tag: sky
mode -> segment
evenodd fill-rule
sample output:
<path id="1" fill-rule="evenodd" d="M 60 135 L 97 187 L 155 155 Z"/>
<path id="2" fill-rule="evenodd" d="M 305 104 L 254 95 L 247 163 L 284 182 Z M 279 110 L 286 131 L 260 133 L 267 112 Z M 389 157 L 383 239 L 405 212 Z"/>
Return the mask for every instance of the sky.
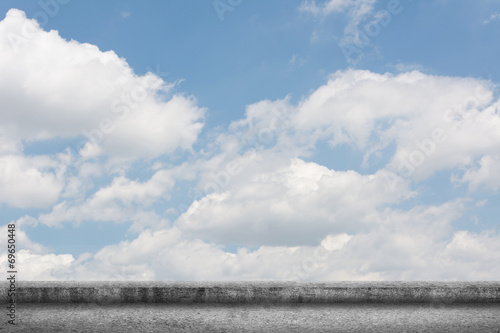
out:
<path id="1" fill-rule="evenodd" d="M 0 226 L 0 266 L 7 272 L 7 225 L 16 225 L 18 280 L 220 280 L 338 281 L 497 280 L 500 275 L 500 65 L 500 2 L 495 0 L 285 0 L 263 1 L 235 0 L 150 1 L 6 0 L 0 3 Z"/>

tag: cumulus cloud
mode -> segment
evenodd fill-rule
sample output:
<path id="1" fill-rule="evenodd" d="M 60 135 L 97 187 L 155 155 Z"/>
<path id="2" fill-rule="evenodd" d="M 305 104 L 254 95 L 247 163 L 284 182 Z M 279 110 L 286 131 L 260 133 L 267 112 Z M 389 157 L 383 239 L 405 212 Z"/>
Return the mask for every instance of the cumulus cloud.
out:
<path id="1" fill-rule="evenodd" d="M 159 170 L 147 181 L 143 182 L 133 181 L 123 176 L 115 177 L 109 186 L 101 188 L 97 191 L 88 199 L 81 201 L 63 201 L 55 205 L 50 213 L 41 214 L 38 219 L 39 222 L 50 226 L 58 226 L 64 223 L 69 223 L 78 224 L 84 221 L 99 221 L 128 222 L 133 221 L 143 226 L 148 226 L 168 223 L 167 220 L 160 218 L 151 212 L 147 214 L 147 208 L 160 199 L 164 199 L 170 197 L 170 191 L 175 183 L 168 171 L 164 170 Z"/>
<path id="2" fill-rule="evenodd" d="M 439 170 L 448 169 L 468 164 L 486 154 L 494 154 L 500 147 L 499 117 L 491 89 L 486 82 L 469 78 L 438 77 L 423 74 L 416 71 L 397 75 L 348 70 L 334 74 L 326 85 L 319 88 L 299 104 L 297 113 L 292 120 L 301 140 L 328 140 L 332 146 L 347 145 L 359 150 L 365 154 L 365 163 L 375 153 L 392 146 L 396 149 L 387 168 L 403 176 L 422 180 Z M 479 137 L 473 133 L 483 133 Z"/>
<path id="3" fill-rule="evenodd" d="M 24 12 L 12 8 L 0 23 L 0 118 L 0 184 L 4 190 L 0 194 L 0 203 L 22 208 L 47 208 L 55 204 L 60 197 L 73 198 L 80 196 L 92 187 L 91 177 L 85 177 L 85 168 L 101 155 L 119 167 L 136 159 L 149 159 L 172 153 L 178 150 L 190 150 L 203 126 L 204 109 L 197 106 L 194 97 L 171 93 L 172 84 L 168 84 L 155 74 L 136 75 L 124 59 L 119 57 L 112 51 L 103 52 L 93 45 L 61 38 L 57 31 L 43 31 L 35 20 L 26 18 Z M 55 140 L 61 142 L 71 142 L 71 148 L 57 154 L 41 156 L 24 156 L 23 151 L 25 145 Z M 75 167 L 77 174 L 68 173 L 67 166 Z"/>
<path id="4" fill-rule="evenodd" d="M 454 202 L 439 206 L 419 207 L 407 212 L 393 212 L 385 215 L 384 222 L 372 230 L 351 235 L 344 233 L 327 235 L 317 246 L 262 246 L 253 250 L 241 246 L 236 253 L 226 252 L 221 245 L 185 237 L 177 228 L 155 231 L 145 230 L 135 240 L 107 246 L 95 254 L 83 254 L 77 259 L 70 255 L 39 254 L 33 251 L 23 250 L 19 255 L 21 259 L 19 264 L 25 278 L 36 280 L 232 280 L 302 280 L 309 281 L 376 280 L 494 280 L 499 272 L 495 264 L 500 258 L 499 236 L 491 232 L 476 233 L 468 231 L 453 231 L 450 225 L 462 203 Z"/>
<path id="5" fill-rule="evenodd" d="M 500 188 L 500 155 L 489 156 L 491 155 L 484 155 L 476 165 L 472 166 L 466 170 L 462 177 L 453 177 L 454 180 L 461 183 L 469 183 L 469 190 L 476 191 L 478 188 L 483 187 L 497 192 Z"/>
<path id="6" fill-rule="evenodd" d="M 136 75 L 124 59 L 119 57 L 112 51 L 103 52 L 93 45 L 65 40 L 54 30 L 47 32 L 41 29 L 35 20 L 27 19 L 22 11 L 11 9 L 0 23 L 0 51 L 3 55 L 0 64 L 0 106 L 2 121 L 0 133 L 10 130 L 10 136 L 20 141 L 44 140 L 54 138 L 84 138 L 97 147 L 87 145 L 86 150 L 93 149 L 94 153 L 125 159 L 152 158 L 181 149 L 190 149 L 201 129 L 204 110 L 197 106 L 194 98 L 178 94 L 169 97 L 168 84 L 155 74 Z"/>
<path id="7" fill-rule="evenodd" d="M 232 183 L 221 191 L 212 193 L 194 202 L 178 221 L 177 226 L 182 230 L 198 237 L 220 243 L 232 243 L 252 246 L 265 245 L 284 245 L 291 246 L 317 243 L 322 235 L 347 231 L 353 232 L 370 226 L 375 216 L 377 207 L 402 200 L 409 195 L 407 185 L 402 182 L 397 190 L 388 189 L 383 172 L 372 175 L 361 175 L 355 171 L 337 172 L 315 163 L 307 163 L 300 159 L 293 159 L 286 165 L 279 165 L 273 169 L 255 173 L 256 165 L 261 163 L 261 158 L 256 157 L 246 168 L 253 171 L 250 175 L 242 172 L 241 176 L 247 179 L 242 185 L 240 179 L 231 179 Z"/>
<path id="8" fill-rule="evenodd" d="M 56 203 L 64 186 L 64 167 L 61 166 L 60 161 L 41 156 L 27 157 L 19 154 L 13 155 L 0 155 L 0 186 L 2 189 L 0 192 L 0 203 L 5 203 L 13 207 L 26 208 L 47 208 Z"/>
<path id="9" fill-rule="evenodd" d="M 38 254 L 34 254 L 26 250 L 21 250 L 18 254 L 18 265 L 20 273 L 18 275 L 20 280 L 39 280 L 43 281 L 52 280 L 63 280 L 68 274 L 71 268 L 71 265 L 74 261 L 73 256 L 68 254 L 57 255 L 55 254 L 48 254 L 42 255 Z"/>
<path id="10" fill-rule="evenodd" d="M 495 100 L 494 91 L 495 87 L 489 82 L 472 78 L 452 77 L 427 75 L 417 71 L 406 72 L 395 75 L 389 73 L 381 74 L 360 70 L 345 70 L 332 74 L 327 83 L 318 88 L 295 105 L 291 103 L 289 97 L 274 101 L 266 100 L 247 106 L 245 118 L 234 122 L 229 127 L 229 134 L 219 135 L 217 143 L 227 156 L 249 148 L 264 149 L 283 157 L 307 156 L 316 149 L 317 143 L 327 141 L 332 148 L 344 146 L 364 154 L 364 166 L 369 166 L 372 161 L 387 160 L 386 169 L 405 179 L 422 180 L 432 176 L 435 172 L 468 166 L 486 155 L 495 156 L 500 146 L 499 116 L 498 109 L 499 101 Z M 222 170 L 223 166 L 217 165 L 218 170 Z"/>

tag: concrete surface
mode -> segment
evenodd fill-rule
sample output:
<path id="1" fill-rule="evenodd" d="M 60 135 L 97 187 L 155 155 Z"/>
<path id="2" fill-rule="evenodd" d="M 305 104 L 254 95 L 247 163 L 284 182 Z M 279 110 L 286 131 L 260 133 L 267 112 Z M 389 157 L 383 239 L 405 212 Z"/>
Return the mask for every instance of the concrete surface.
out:
<path id="1" fill-rule="evenodd" d="M 500 282 L 336 282 L 314 283 L 280 282 L 86 282 L 30 282 L 22 281 L 17 283 L 16 303 L 86 303 L 109 304 L 142 303 L 179 303 L 183 304 L 194 303 L 225 304 L 294 304 L 377 303 L 397 304 L 410 303 L 444 303 L 448 304 L 471 303 L 500 303 Z M 7 303 L 7 281 L 0 285 L 0 293 L 2 301 Z"/>
<path id="2" fill-rule="evenodd" d="M 16 284 L 16 326 L 8 325 L 8 316 L 3 317 L 0 332 L 218 332 L 413 332 L 477 332 L 500 333 L 500 282 L 345 282 L 311 283 L 281 282 L 29 282 L 23 281 Z M 0 286 L 0 294 L 6 305 L 8 284 L 4 282 Z"/>
<path id="3" fill-rule="evenodd" d="M 464 332 L 485 333 L 500 333 L 500 304 L 452 304 L 442 305 L 404 304 L 328 304 L 263 305 L 179 304 L 154 304 L 150 303 L 122 304 L 71 303 L 57 304 L 28 303 L 19 305 L 17 315 L 19 321 L 15 328 L 2 326 L 0 332 L 35 332 L 39 333 L 68 332 L 167 332 L 171 333 L 186 332 L 221 333 L 238 332 L 271 332 L 275 333 L 304 332 L 373 332 L 388 333 L 417 332 L 460 333 Z"/>

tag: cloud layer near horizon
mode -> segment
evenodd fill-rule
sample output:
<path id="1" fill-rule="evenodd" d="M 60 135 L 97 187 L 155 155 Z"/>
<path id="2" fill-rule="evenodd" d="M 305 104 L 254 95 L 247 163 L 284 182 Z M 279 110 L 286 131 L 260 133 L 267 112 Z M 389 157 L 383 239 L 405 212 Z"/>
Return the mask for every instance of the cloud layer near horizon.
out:
<path id="1" fill-rule="evenodd" d="M 211 129 L 209 143 L 199 141 L 205 109 L 192 97 L 169 92 L 169 85 L 153 73 L 137 76 L 126 62 L 111 51 L 102 52 L 95 46 L 62 39 L 55 31 L 45 32 L 19 10 L 11 10 L 0 24 L 0 74 L 0 186 L 0 203 L 11 207 L 44 209 L 17 219 L 21 280 L 277 280 L 490 280 L 499 276 L 500 239 L 495 230 L 476 232 L 457 227 L 457 221 L 473 208 L 491 204 L 487 199 L 477 203 L 470 197 L 479 192 L 497 199 L 500 182 L 500 103 L 491 82 L 471 78 L 434 76 L 415 71 L 395 74 L 350 69 L 333 73 L 324 84 L 294 104 L 288 97 L 273 101 L 265 100 L 246 106 L 244 117 L 223 128 Z M 95 253 L 85 253 L 76 258 L 72 254 L 54 253 L 47 245 L 31 242 L 24 231 L 42 224 L 50 227 L 96 222 L 128 224 L 135 238 L 106 246 Z M 449 187 L 466 186 L 467 192 L 430 203 L 411 204 L 425 191 L 426 181 L 444 171 Z M 320 151 L 335 154 L 337 148 L 345 148 L 362 156 L 363 162 L 355 169 L 337 170 L 314 160 L 321 144 L 329 147 Z M 65 148 L 82 139 L 84 143 L 74 150 L 64 148 L 52 153 L 25 154 L 26 146 L 55 142 Z M 173 200 L 182 185 L 195 194 L 183 209 Z M 150 173 L 141 179 L 129 175 L 135 161 Z M 169 161 L 177 151 L 187 152 L 189 158 Z M 28 37 L 23 31 L 24 26 L 32 29 Z M 5 238 L 1 238 L 0 247 L 6 249 Z M 6 252 L 0 252 L 3 266 Z"/>

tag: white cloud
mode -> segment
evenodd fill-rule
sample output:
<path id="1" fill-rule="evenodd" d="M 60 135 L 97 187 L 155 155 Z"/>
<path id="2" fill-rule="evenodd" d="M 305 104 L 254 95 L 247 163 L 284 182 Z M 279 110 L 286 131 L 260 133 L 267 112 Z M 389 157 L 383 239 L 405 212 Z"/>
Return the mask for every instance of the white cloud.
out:
<path id="1" fill-rule="evenodd" d="M 0 132 L 0 155 L 17 154 L 22 151 L 22 143 L 11 135 L 7 130 L 2 131 L 4 132 Z"/>
<path id="2" fill-rule="evenodd" d="M 483 21 L 483 24 L 487 24 L 491 23 L 491 22 L 496 20 L 500 20 L 500 13 L 493 13 L 489 18 Z"/>
<path id="3" fill-rule="evenodd" d="M 64 186 L 64 179 L 63 175 L 65 170 L 59 161 L 44 156 L 27 157 L 20 155 L 0 155 L 0 195 L 0 204 L 5 203 L 13 207 L 26 208 L 47 208 L 53 205 L 57 201 Z"/>
<path id="4" fill-rule="evenodd" d="M 475 191 L 480 187 L 484 187 L 490 189 L 497 192 L 500 188 L 500 155 L 489 156 L 491 155 L 484 155 L 477 164 L 477 166 L 474 166 L 466 170 L 462 177 L 455 179 L 459 182 L 464 183 L 464 182 L 468 183 L 470 190 Z"/>
<path id="5" fill-rule="evenodd" d="M 486 82 L 468 78 L 439 77 L 427 75 L 415 71 L 396 75 L 347 70 L 334 75 L 327 84 L 319 88 L 297 105 L 290 104 L 289 99 L 259 102 L 247 107 L 245 118 L 230 124 L 230 134 L 219 136 L 217 142 L 222 153 L 198 166 L 201 173 L 199 189 L 206 195 L 194 202 L 186 213 L 176 224 L 181 230 L 195 237 L 220 243 L 234 243 L 252 246 L 267 245 L 296 245 L 313 244 L 323 234 L 345 231 L 354 232 L 363 230 L 379 219 L 380 207 L 394 204 L 418 194 L 410 190 L 408 181 L 425 179 L 440 170 L 455 170 L 496 151 L 500 145 L 499 132 L 495 130 L 499 121 L 492 93 Z M 333 146 L 348 145 L 364 152 L 368 164 L 373 155 L 393 144 L 394 152 L 386 150 L 387 167 L 368 176 L 354 171 L 335 171 L 314 163 L 307 163 L 293 156 L 307 155 L 319 140 L 328 140 Z M 419 165 L 413 165 L 411 175 L 393 183 L 391 171 L 402 174 L 401 159 L 405 158 L 413 164 L 416 160 L 415 150 L 420 150 L 426 160 Z M 227 167 L 233 160 L 242 169 L 236 174 L 230 174 Z M 238 152 L 250 147 L 257 147 L 241 157 Z M 488 175 L 495 185 L 495 175 Z M 479 132 L 483 134 L 479 137 L 471 134 Z"/>
<path id="6" fill-rule="evenodd" d="M 18 272 L 18 279 L 25 280 L 52 280 L 56 279 L 59 272 L 69 268 L 69 264 L 75 259 L 70 255 L 57 255 L 50 253 L 50 249 L 40 244 L 34 242 L 29 239 L 24 230 L 27 225 L 36 223 L 32 218 L 24 217 L 15 221 L 16 227 L 15 233 L 16 247 L 16 268 Z M 8 263 L 8 256 L 5 250 L 7 247 L 7 237 L 0 238 L 0 245 L 2 250 L 0 253 L 0 265 L 3 271 L 7 271 Z M 0 229 L 3 235 L 8 235 L 7 230 L 7 225 L 2 225 Z"/>
<path id="7" fill-rule="evenodd" d="M 344 34 L 341 40 L 341 44 L 352 44 L 365 43 L 360 36 L 358 26 L 372 14 L 377 22 L 382 20 L 374 15 L 373 14 L 374 6 L 377 0 L 328 0 L 324 1 L 319 5 L 313 0 L 304 0 L 299 7 L 299 10 L 303 12 L 308 12 L 317 17 L 321 17 L 323 18 L 334 13 L 346 13 L 349 20 L 344 29 Z M 316 34 L 313 39 L 313 40 L 317 38 Z"/>
<path id="8" fill-rule="evenodd" d="M 480 235 L 469 231 L 458 231 L 453 234 L 452 241 L 448 244 L 443 252 L 444 257 L 448 258 L 448 260 L 463 263 L 473 263 L 479 260 L 482 262 L 492 262 L 492 267 L 499 257 L 500 247 L 499 236 L 491 232 L 482 232 Z"/>
<path id="9" fill-rule="evenodd" d="M 63 198 L 77 200 L 82 200 L 88 192 L 94 187 L 93 180 L 94 178 L 98 178 L 104 174 L 104 170 L 103 166 L 98 163 L 82 163 L 78 165 L 78 172 L 74 175 L 68 175 L 64 190 L 61 196 Z M 72 158 L 69 155 L 68 158 Z M 66 164 L 70 164 L 69 162 Z"/>
<path id="10" fill-rule="evenodd" d="M 323 4 L 317 5 L 315 1 L 306 0 L 301 3 L 299 10 L 305 12 L 309 12 L 317 16 L 319 15 L 324 16 L 328 15 L 334 12 L 341 12 L 351 7 L 362 8 L 368 5 L 372 6 L 373 0 L 329 0 L 324 2 Z"/>
<path id="11" fill-rule="evenodd" d="M 24 12 L 12 8 L 0 23 L 0 51 L 3 55 L 0 62 L 0 184 L 4 190 L 0 194 L 0 203 L 22 208 L 47 208 L 56 203 L 61 195 L 65 198 L 79 198 L 92 188 L 92 179 L 96 174 L 85 176 L 85 171 L 80 169 L 93 164 L 91 160 L 103 155 L 109 157 L 110 165 L 118 169 L 123 168 L 125 162 L 142 158 L 149 159 L 180 150 L 190 150 L 202 128 L 203 109 L 198 107 L 193 97 L 169 93 L 172 86 L 150 72 L 142 76 L 135 75 L 124 59 L 118 57 L 113 51 L 103 52 L 93 45 L 64 40 L 54 31 L 44 32 L 35 20 L 27 19 Z M 49 139 L 61 140 L 82 138 L 83 142 L 61 153 L 43 156 L 23 156 L 24 145 L 45 141 Z M 68 167 L 75 167 L 76 175 L 67 172 Z"/>
<path id="12" fill-rule="evenodd" d="M 352 238 L 353 236 L 344 233 L 341 234 L 329 235 L 322 240 L 321 245 L 323 247 L 327 250 L 331 251 L 334 250 L 339 250 L 343 248 Z"/>
<path id="13" fill-rule="evenodd" d="M 477 207 L 484 207 L 488 202 L 488 200 L 486 199 L 482 199 L 484 200 L 477 201 L 475 205 Z"/>
<path id="14" fill-rule="evenodd" d="M 71 265 L 74 261 L 74 257 L 72 255 L 64 254 L 60 255 L 52 254 L 39 255 L 41 254 L 34 254 L 27 250 L 20 250 L 18 253 L 18 278 L 25 281 L 38 280 L 44 281 L 49 280 L 64 280 L 68 275 L 71 269 Z"/>
<path id="15" fill-rule="evenodd" d="M 156 231 L 145 230 L 135 240 L 107 246 L 95 254 L 84 253 L 77 259 L 70 255 L 43 254 L 25 250 L 20 253 L 19 270 L 23 272 L 23 279 L 30 280 L 236 280 L 264 280 L 299 279 L 311 274 L 328 270 L 330 257 L 344 247 L 349 241 L 351 237 L 345 234 L 331 235 L 325 238 L 326 247 L 262 247 L 254 251 L 241 248 L 236 254 L 226 252 L 218 245 L 203 242 L 195 239 L 187 240 L 175 229 Z M 302 262 L 315 265 L 314 270 L 302 269 Z M 346 277 L 350 273 L 344 272 L 337 277 Z M 1 267 L 5 264 L 5 260 L 0 260 Z"/>
<path id="16" fill-rule="evenodd" d="M 438 256 L 437 260 L 439 260 L 441 267 L 442 276 L 446 276 L 451 280 L 473 280 L 477 281 L 486 280 L 497 280 L 493 276 L 500 274 L 500 269 L 496 263 L 500 260 L 500 236 L 490 231 L 480 233 L 476 233 L 468 231 L 457 231 L 453 236 L 452 240 Z"/>
<path id="17" fill-rule="evenodd" d="M 196 237 L 222 243 L 242 244 L 251 246 L 266 245 L 289 245 L 314 244 L 322 235 L 344 231 L 357 231 L 370 225 L 376 217 L 376 208 L 384 204 L 395 203 L 410 195 L 407 191 L 407 184 L 400 183 L 398 189 L 391 189 L 387 186 L 383 171 L 373 175 L 361 175 L 354 171 L 340 172 L 332 170 L 314 163 L 307 163 L 299 159 L 293 159 L 287 163 L 266 160 L 265 156 L 257 156 L 244 167 L 246 171 L 230 179 L 229 184 L 218 192 L 212 193 L 193 203 L 186 213 L 177 220 L 177 226 L 182 230 Z"/>
<path id="18" fill-rule="evenodd" d="M 394 212 L 373 230 L 350 235 L 344 233 L 327 235 L 318 246 L 262 246 L 254 250 L 240 247 L 236 253 L 228 253 L 219 245 L 195 239 L 187 239 L 176 229 L 142 232 L 135 240 L 107 246 L 94 255 L 86 254 L 75 260 L 72 256 L 23 252 L 22 270 L 26 264 L 25 275 L 34 280 L 227 280 L 295 280 L 314 281 L 367 280 L 494 280 L 500 271 L 494 265 L 500 258 L 499 238 L 496 234 L 459 231 L 453 232 L 450 223 L 458 215 L 455 209 L 461 205 L 452 203 L 443 206 L 420 208 L 407 212 Z"/>
<path id="19" fill-rule="evenodd" d="M 202 127 L 201 121 L 205 110 L 198 107 L 194 98 L 177 94 L 170 98 L 166 97 L 169 85 L 151 72 L 142 76 L 135 75 L 125 60 L 119 57 L 112 51 L 102 52 L 96 46 L 62 39 L 56 31 L 44 32 L 34 20 L 27 19 L 22 11 L 11 9 L 0 23 L 0 51 L 3 55 L 0 61 L 0 114 L 2 118 L 0 133 L 4 133 L 9 129 L 9 136 L 20 141 L 44 140 L 52 138 L 71 138 L 87 136 L 98 143 L 100 149 L 93 152 L 124 159 L 153 158 L 179 149 L 188 150 L 195 141 Z"/>
<path id="20" fill-rule="evenodd" d="M 29 251 L 33 253 L 44 254 L 49 254 L 50 249 L 46 247 L 41 244 L 36 243 L 30 240 L 25 231 L 26 227 L 31 224 L 32 225 L 36 223 L 32 218 L 25 216 L 15 221 L 16 229 L 15 227 L 14 238 L 17 246 L 15 251 L 19 250 L 19 245 L 23 244 L 22 245 L 22 249 Z M 7 242 L 9 238 L 6 236 L 10 234 L 7 232 L 8 224 L 0 226 L 0 230 L 5 236 L 0 239 L 0 245 L 3 250 L 7 249 Z M 2 256 L 2 259 L 7 259 L 7 256 Z M 14 221 L 9 222 L 14 224 Z"/>
<path id="21" fill-rule="evenodd" d="M 155 202 L 161 199 L 169 198 L 171 189 L 175 183 L 171 176 L 170 172 L 165 170 L 159 170 L 147 181 L 143 182 L 133 181 L 123 176 L 118 176 L 114 178 L 110 185 L 100 189 L 94 193 L 91 197 L 83 201 L 63 201 L 55 205 L 50 213 L 39 215 L 38 222 L 51 226 L 58 226 L 64 223 L 71 223 L 78 224 L 84 221 L 95 221 L 136 222 L 133 226 L 134 230 L 147 226 L 155 226 L 155 227 L 168 225 L 168 221 L 157 216 L 151 212 L 147 213 L 145 210 Z"/>
<path id="22" fill-rule="evenodd" d="M 167 197 L 171 194 L 167 193 L 172 189 L 174 183 L 167 171 L 162 170 L 155 173 L 147 182 L 141 183 L 137 181 L 132 181 L 122 176 L 116 177 L 112 182 L 110 186 L 101 189 L 94 194 L 94 199 L 106 205 L 112 201 L 119 201 L 125 205 L 128 206 L 135 202 L 143 206 L 148 206 L 160 197 Z"/>
<path id="23" fill-rule="evenodd" d="M 203 241 L 186 234 L 176 227 L 157 230 L 143 230 L 134 240 L 106 246 L 95 254 L 85 253 L 76 258 L 71 255 L 49 253 L 47 249 L 30 241 L 22 230 L 18 229 L 18 240 L 27 246 L 19 252 L 18 268 L 24 280 L 235 280 L 303 280 L 307 281 L 372 280 L 492 280 L 500 273 L 495 264 L 500 258 L 499 236 L 491 232 L 476 233 L 468 231 L 455 231 L 452 223 L 461 217 L 466 208 L 466 200 L 457 200 L 438 206 L 418 206 L 408 210 L 380 209 L 369 225 L 355 232 L 349 233 L 341 232 L 325 234 L 314 245 L 278 246 L 258 246 L 254 251 L 242 246 L 234 253 L 226 252 L 220 244 Z M 7 265 L 5 251 L 0 258 L 0 267 Z M 0 244 L 4 249 L 6 240 L 0 240 Z M 17 221 L 20 227 L 26 224 L 21 221 Z"/>
<path id="24" fill-rule="evenodd" d="M 315 1 L 303 1 L 298 9 L 303 12 L 308 12 L 314 14 L 312 15 L 317 15 L 321 14 L 322 10 L 316 3 Z"/>
<path id="25" fill-rule="evenodd" d="M 284 158 L 306 156 L 316 149 L 318 142 L 327 141 L 332 147 L 347 146 L 364 154 L 364 166 L 368 166 L 374 161 L 389 160 L 385 168 L 406 179 L 423 180 L 441 170 L 452 170 L 470 165 L 487 155 L 495 156 L 500 148 L 500 131 L 499 101 L 494 99 L 494 87 L 488 82 L 471 78 L 434 76 L 415 71 L 393 75 L 388 73 L 382 74 L 359 70 L 347 70 L 334 73 L 325 85 L 318 88 L 296 105 L 290 103 L 290 97 L 275 101 L 266 100 L 247 106 L 245 118 L 234 122 L 229 126 L 230 134 L 219 136 L 218 143 L 226 155 L 233 156 L 235 151 L 250 148 L 264 149 Z M 223 165 L 216 165 L 213 170 L 223 170 Z"/>
<path id="26" fill-rule="evenodd" d="M 422 65 L 421 64 L 411 63 L 398 63 L 394 65 L 389 65 L 389 67 L 391 67 L 395 69 L 399 72 L 410 72 L 415 71 L 424 72 L 424 69 Z"/>
<path id="27" fill-rule="evenodd" d="M 500 147 L 500 133 L 498 129 L 500 118 L 493 100 L 493 93 L 485 82 L 469 78 L 441 77 L 426 75 L 416 71 L 397 75 L 348 70 L 334 74 L 326 85 L 319 88 L 297 106 L 298 111 L 291 120 L 298 133 L 295 137 L 305 143 L 322 139 L 328 140 L 332 146 L 347 145 L 356 148 L 365 153 L 365 160 L 368 164 L 371 155 L 393 145 L 397 147 L 387 168 L 406 176 L 417 179 L 425 179 L 438 170 L 449 169 L 468 164 L 486 154 L 494 154 Z M 473 133 L 483 133 L 479 137 Z"/>
<path id="28" fill-rule="evenodd" d="M 372 14 L 376 0 L 353 0 L 350 4 L 349 12 L 348 13 L 350 20 L 347 26 L 345 27 L 344 32 L 343 42 L 345 42 L 351 38 L 356 41 L 360 40 L 358 26 L 364 20 L 371 14 Z M 330 3 L 334 1 L 330 0 Z M 380 20 L 378 17 L 376 20 Z"/>

